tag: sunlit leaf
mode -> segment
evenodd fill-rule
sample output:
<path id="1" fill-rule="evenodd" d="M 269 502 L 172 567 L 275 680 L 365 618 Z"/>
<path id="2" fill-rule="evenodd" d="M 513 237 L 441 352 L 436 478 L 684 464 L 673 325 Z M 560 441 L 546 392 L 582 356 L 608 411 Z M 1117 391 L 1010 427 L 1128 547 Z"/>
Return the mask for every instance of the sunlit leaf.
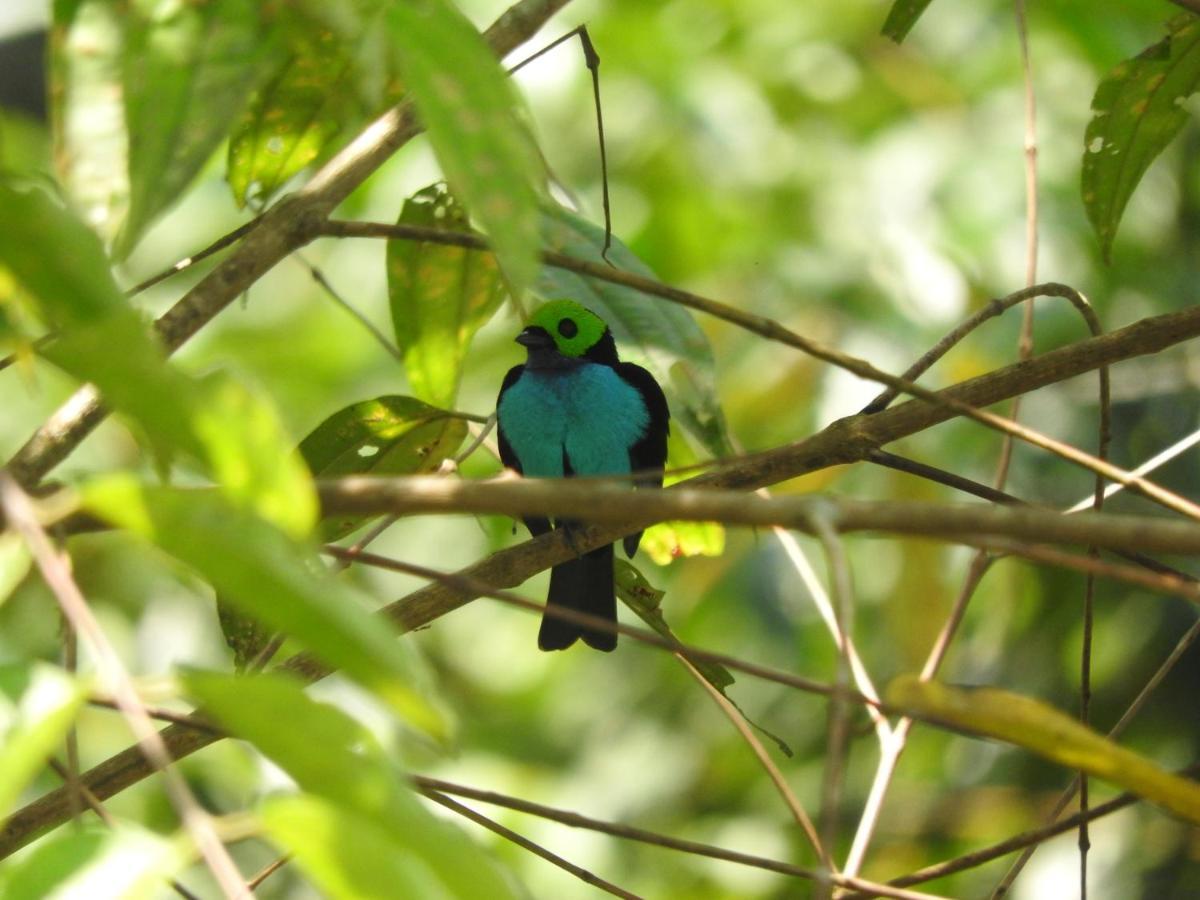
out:
<path id="1" fill-rule="evenodd" d="M 331 65 L 328 58 L 307 54 L 294 56 L 285 68 L 258 92 L 236 127 L 229 144 L 226 176 L 239 208 L 251 200 L 263 201 L 271 196 L 294 175 L 320 156 L 343 129 L 348 112 L 345 94 L 351 72 L 350 63 L 338 60 Z"/>
<path id="2" fill-rule="evenodd" d="M 268 75 L 280 48 L 270 27 L 273 12 L 268 6 L 237 0 L 210 0 L 204 3 L 180 3 L 175 0 L 139 0 L 125 17 L 126 33 L 123 51 L 123 83 L 126 127 L 128 132 L 129 212 L 114 243 L 115 256 L 124 258 L 156 216 L 175 202 L 232 127 L 256 85 Z"/>
<path id="3" fill-rule="evenodd" d="M 1100 82 L 1092 101 L 1093 116 L 1086 130 L 1082 169 L 1082 195 L 1087 215 L 1097 234 L 1105 259 L 1109 258 L 1120 219 L 1131 196 L 1150 164 L 1173 139 L 1190 115 L 1183 104 L 1200 86 L 1200 17 L 1184 13 L 1167 23 L 1168 36 L 1132 59 L 1122 62 Z"/>
<path id="4" fill-rule="evenodd" d="M 537 276 L 539 240 L 537 188 L 541 174 L 539 160 L 524 121 L 516 94 L 503 69 L 468 20 L 446 0 L 413 0 L 390 7 L 390 36 L 398 47 L 403 78 L 411 90 L 442 170 L 454 191 L 489 236 L 513 293 L 520 298 Z"/>
<path id="5" fill-rule="evenodd" d="M 165 839 L 151 832 L 122 823 L 112 828 L 95 823 L 76 828 L 65 828 L 38 844 L 31 852 L 5 867 L 4 900 L 76 900 L 80 898 L 120 898 L 124 900 L 148 900 L 164 896 L 165 881 L 188 866 L 192 852 L 186 841 Z"/>
<path id="6" fill-rule="evenodd" d="M 544 299 L 573 298 L 602 317 L 611 327 L 622 357 L 646 367 L 666 392 L 673 423 L 681 423 L 711 453 L 720 457 L 730 452 L 724 419 L 716 393 L 714 360 L 711 345 L 687 309 L 609 282 L 590 280 L 566 269 L 543 266 L 535 291 Z M 604 230 L 560 206 L 543 206 L 543 226 L 547 248 L 581 259 L 601 262 Z M 615 238 L 607 256 L 617 268 L 653 278 L 653 272 Z"/>
<path id="7" fill-rule="evenodd" d="M 725 530 L 722 524 L 715 522 L 700 522 L 670 521 L 653 525 L 645 531 L 640 546 L 658 565 L 666 565 L 676 559 L 694 556 L 719 556 L 724 552 L 725 540 Z M 670 485 L 697 474 L 687 469 L 699 460 L 685 437 L 676 430 L 671 433 L 668 443 L 667 473 L 664 479 L 664 485 Z"/>
<path id="8" fill-rule="evenodd" d="M 929 5 L 932 0 L 894 0 L 882 29 L 883 34 L 898 43 L 902 42 Z"/>
<path id="9" fill-rule="evenodd" d="M 494 255 L 479 251 L 424 242 L 393 240 L 388 242 L 387 263 L 390 306 L 398 346 L 403 353 L 407 375 L 415 395 L 433 404 L 449 407 L 454 405 L 467 349 L 476 331 L 491 317 L 503 300 L 503 284 Z M 420 190 L 405 202 L 399 223 L 461 232 L 470 228 L 466 214 L 442 184 Z"/>
<path id="10" fill-rule="evenodd" d="M 0 668 L 0 823 L 11 812 L 22 791 L 33 777 L 45 767 L 47 759 L 59 746 L 83 702 L 85 694 L 83 686 L 60 669 L 36 662 L 30 666 Z"/>
<path id="11" fill-rule="evenodd" d="M 371 614 L 358 594 L 329 574 L 308 547 L 292 540 L 263 520 L 228 503 L 216 492 L 147 487 L 120 475 L 86 484 L 81 491 L 84 507 L 101 518 L 152 543 L 194 569 L 226 599 L 246 614 L 303 643 L 325 662 L 340 669 L 392 705 L 415 726 L 442 737 L 446 726 L 441 716 L 415 688 L 412 666 L 407 663 L 408 647 L 385 621 Z"/>
<path id="12" fill-rule="evenodd" d="M 348 826 L 364 820 L 374 827 L 361 829 L 368 846 L 381 847 L 380 841 L 391 840 L 393 856 L 421 862 L 444 890 L 454 897 L 510 898 L 515 896 L 502 872 L 456 828 L 430 814 L 418 801 L 403 776 L 367 729 L 338 709 L 311 699 L 297 682 L 276 675 L 241 678 L 195 672 L 184 675 L 185 688 L 233 733 L 249 741 L 294 779 L 302 790 L 327 802 L 277 807 L 267 806 L 264 814 L 269 828 L 280 823 L 281 809 L 296 809 L 307 815 L 315 828 L 325 829 L 338 820 Z M 358 868 L 369 864 L 360 852 L 341 844 L 320 849 L 301 839 L 285 824 L 275 835 L 330 877 L 352 879 L 355 872 L 374 879 L 386 864 L 379 860 L 369 872 Z M 403 892 L 389 891 L 386 896 L 408 896 Z M 280 721 L 288 722 L 288 728 L 277 727 Z M 412 896 L 429 896 L 423 891 Z"/>
<path id="13" fill-rule="evenodd" d="M 113 0 L 81 0 L 71 3 L 54 2 L 49 57 L 50 93 L 55 98 L 50 108 L 55 162 L 61 181 L 89 223 L 111 240 L 127 215 L 129 202 L 128 143 L 124 112 L 122 78 L 122 51 L 126 13 Z"/>
<path id="14" fill-rule="evenodd" d="M 1080 770 L 1124 788 L 1192 822 L 1200 824 L 1200 783 L 1169 773 L 1145 757 L 1124 748 L 1059 711 L 1032 698 L 997 689 L 985 688 L 962 689 L 935 682 L 921 682 L 915 675 L 896 678 L 885 693 L 887 703 L 901 710 L 934 719 L 953 728 L 1019 745 L 1072 770 Z"/>
<path id="15" fill-rule="evenodd" d="M 354 404 L 335 413 L 324 421 L 301 442 L 300 452 L 315 478 L 332 478 L 353 475 L 388 475 L 433 473 L 459 447 L 467 433 L 465 421 L 411 397 L 388 395 Z M 327 540 L 334 540 L 348 533 L 364 521 L 362 517 L 340 516 L 322 522 L 322 535 Z"/>

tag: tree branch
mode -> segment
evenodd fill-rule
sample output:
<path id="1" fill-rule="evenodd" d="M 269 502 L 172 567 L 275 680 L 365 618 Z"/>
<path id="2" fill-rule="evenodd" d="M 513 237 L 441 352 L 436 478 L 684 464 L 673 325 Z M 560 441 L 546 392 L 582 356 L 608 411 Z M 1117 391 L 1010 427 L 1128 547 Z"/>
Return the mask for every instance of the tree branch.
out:
<path id="1" fill-rule="evenodd" d="M 269 209 L 229 256 L 182 297 L 155 324 L 167 352 L 171 354 L 285 257 L 319 235 L 322 223 L 345 198 L 420 130 L 411 102 L 407 100 L 380 116 L 313 176 L 304 187 Z M 96 390 L 85 384 L 37 430 L 9 461 L 7 468 L 20 485 L 30 489 L 69 454 L 107 415 Z M 496 55 L 502 57 L 526 41 L 569 0 L 520 0 L 498 18 L 483 36 Z"/>

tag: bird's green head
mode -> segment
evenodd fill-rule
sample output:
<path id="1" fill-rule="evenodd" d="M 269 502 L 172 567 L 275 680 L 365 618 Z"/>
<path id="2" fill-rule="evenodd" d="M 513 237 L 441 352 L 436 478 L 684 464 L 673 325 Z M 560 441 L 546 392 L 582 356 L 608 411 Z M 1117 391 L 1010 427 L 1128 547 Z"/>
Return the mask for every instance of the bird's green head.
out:
<path id="1" fill-rule="evenodd" d="M 539 331 L 549 336 L 558 352 L 563 356 L 574 359 L 584 357 L 605 339 L 609 330 L 603 319 L 577 302 L 564 299 L 549 302 L 538 308 L 529 319 L 528 326 L 516 340 L 532 348 L 533 342 L 544 341 Z M 612 343 L 609 336 L 605 343 Z"/>

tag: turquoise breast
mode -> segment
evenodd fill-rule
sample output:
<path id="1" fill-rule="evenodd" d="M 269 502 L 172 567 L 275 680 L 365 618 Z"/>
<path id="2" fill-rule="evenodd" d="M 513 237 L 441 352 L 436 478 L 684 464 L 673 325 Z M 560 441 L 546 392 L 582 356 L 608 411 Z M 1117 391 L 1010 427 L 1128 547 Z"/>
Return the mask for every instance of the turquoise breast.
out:
<path id="1" fill-rule="evenodd" d="M 497 412 L 500 427 L 518 459 L 525 475 L 533 477 L 562 477 L 564 451 L 575 475 L 621 475 L 630 473 L 629 449 L 644 436 L 650 417 L 639 392 L 607 365 L 587 363 L 569 370 L 534 371 L 527 368 L 502 397 Z"/>

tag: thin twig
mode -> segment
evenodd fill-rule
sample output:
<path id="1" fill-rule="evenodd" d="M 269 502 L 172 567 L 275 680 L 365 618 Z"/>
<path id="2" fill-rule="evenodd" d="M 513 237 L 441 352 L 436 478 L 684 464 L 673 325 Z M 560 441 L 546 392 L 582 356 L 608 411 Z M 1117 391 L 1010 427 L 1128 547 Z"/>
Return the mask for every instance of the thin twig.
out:
<path id="1" fill-rule="evenodd" d="M 1017 851 L 1023 848 L 1035 848 L 1053 837 L 1076 829 L 1083 815 L 1076 813 L 1067 818 L 1040 828 L 1024 832 L 982 849 L 926 867 L 906 875 L 891 879 L 888 883 L 895 886 L 906 886 L 923 883 L 977 867 Z M 1111 800 L 1090 808 L 1087 818 L 1092 821 L 1140 802 L 1142 798 L 1132 793 L 1123 793 Z M 1193 776 L 1200 772 L 1200 763 L 1195 763 L 1177 772 L 1178 775 Z M 846 895 L 846 900 L 874 896 L 870 891 Z"/>
<path id="2" fill-rule="evenodd" d="M 241 876 L 217 834 L 210 817 L 194 798 L 186 782 L 173 766 L 171 758 L 151 719 L 144 710 L 131 677 L 91 611 L 65 563 L 50 543 L 36 516 L 32 502 L 7 472 L 0 470 L 0 502 L 9 523 L 25 540 L 44 578 L 74 629 L 87 641 L 102 680 L 109 685 L 146 758 L 162 775 L 167 792 L 184 825 L 226 896 L 240 900 L 251 900 Z"/>
<path id="3" fill-rule="evenodd" d="M 428 799 L 485 828 L 566 871 L 585 883 L 593 886 L 612 895 L 630 900 L 642 900 L 639 896 L 621 888 L 572 863 L 510 829 L 452 799 L 445 794 L 431 788 L 422 788 L 421 791 Z"/>
<path id="4" fill-rule="evenodd" d="M 257 889 L 266 879 L 279 870 L 292 859 L 291 854 L 286 854 L 279 857 L 268 864 L 247 881 L 247 888 L 253 891 Z"/>
<path id="5" fill-rule="evenodd" d="M 706 691 L 730 721 L 754 754 L 781 796 L 795 820 L 806 836 L 823 866 L 830 871 L 834 871 L 832 862 L 812 822 L 780 771 L 737 707 L 703 675 L 685 655 L 677 653 L 676 657 L 693 677 Z"/>
<path id="6" fill-rule="evenodd" d="M 125 295 L 132 297 L 169 278 L 187 269 L 231 245 L 246 235 L 258 225 L 263 217 L 257 216 L 219 238 L 203 249 L 177 262 L 167 269 L 141 282 L 128 290 Z"/>
<path id="7" fill-rule="evenodd" d="M 342 297 L 325 275 L 314 265 L 309 262 L 300 252 L 292 255 L 309 272 L 310 276 L 329 298 L 351 315 L 392 358 L 403 364 L 404 355 L 387 336 L 383 334 L 367 316 Z"/>
<path id="8" fill-rule="evenodd" d="M 116 827 L 116 822 L 102 803 L 86 786 L 80 785 L 79 790 L 81 798 L 106 827 L 111 829 Z M 73 777 L 77 780 L 77 772 L 74 777 L 68 766 L 64 765 L 56 759 L 52 757 L 47 760 L 51 768 L 65 781 L 70 783 Z M 201 900 L 177 880 L 168 878 L 168 884 L 178 895 L 186 900 Z"/>
<path id="9" fill-rule="evenodd" d="M 838 636 L 838 652 L 835 682 L 839 694 L 847 689 L 851 679 L 847 636 L 853 633 L 853 597 L 849 565 L 835 516 L 829 508 L 813 514 L 811 525 L 825 553 Z M 828 732 L 820 815 L 822 844 L 832 849 L 837 843 L 843 782 L 849 738 L 849 714 L 846 703 L 836 695 L 828 707 Z"/>
<path id="10" fill-rule="evenodd" d="M 417 775 L 410 778 L 420 790 L 431 790 L 463 797 L 511 809 L 567 825 L 683 852 L 740 864 L 814 881 L 829 879 L 836 885 L 901 900 L 937 900 L 936 895 L 904 891 L 900 888 L 825 873 L 766 858 L 678 838 L 626 825 L 604 821 L 490 791 L 478 790 L 442 780 Z"/>

